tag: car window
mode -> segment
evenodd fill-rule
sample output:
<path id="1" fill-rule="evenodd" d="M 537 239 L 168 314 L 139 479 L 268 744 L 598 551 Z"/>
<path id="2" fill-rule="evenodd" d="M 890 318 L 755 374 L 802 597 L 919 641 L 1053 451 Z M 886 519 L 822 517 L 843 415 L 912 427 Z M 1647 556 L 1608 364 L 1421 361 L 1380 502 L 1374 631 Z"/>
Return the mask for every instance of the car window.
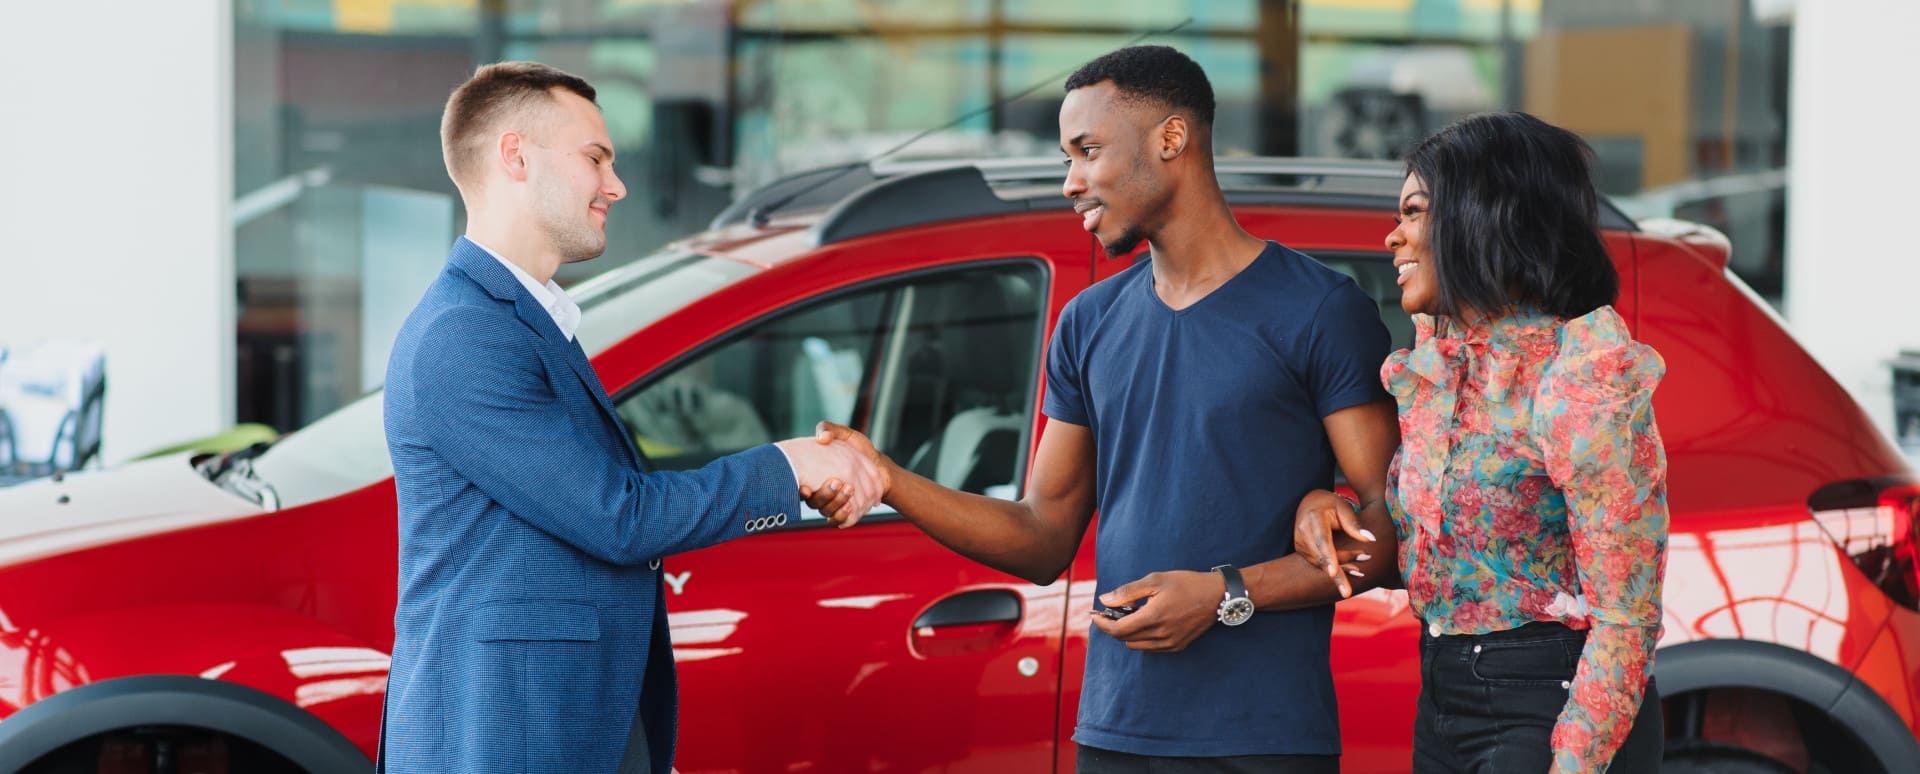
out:
<path id="1" fill-rule="evenodd" d="M 715 349 L 679 365 L 617 402 L 617 409 L 653 469 L 692 470 L 722 456 L 781 439 L 809 435 L 822 418 L 848 425 L 885 328 L 884 313 L 894 290 L 872 289 L 845 295 L 756 324 Z"/>
<path id="2" fill-rule="evenodd" d="M 920 274 L 809 304 L 734 333 L 716 347 L 672 368 L 616 402 L 618 410 L 653 469 L 685 471 L 722 456 L 781 439 L 809 435 L 822 418 L 868 431 L 881 452 L 943 484 L 963 490 L 1011 497 L 1017 491 L 1032 423 L 1038 353 L 1045 316 L 1044 270 L 1035 262 L 1020 261 Z"/>
<path id="3" fill-rule="evenodd" d="M 904 466 L 949 488 L 1010 499 L 1018 497 L 1033 425 L 1039 363 L 1046 313 L 1045 271 L 1039 263 L 1021 260 L 928 277 L 903 288 L 896 309 L 896 328 L 887 351 L 868 430 L 877 447 Z"/>

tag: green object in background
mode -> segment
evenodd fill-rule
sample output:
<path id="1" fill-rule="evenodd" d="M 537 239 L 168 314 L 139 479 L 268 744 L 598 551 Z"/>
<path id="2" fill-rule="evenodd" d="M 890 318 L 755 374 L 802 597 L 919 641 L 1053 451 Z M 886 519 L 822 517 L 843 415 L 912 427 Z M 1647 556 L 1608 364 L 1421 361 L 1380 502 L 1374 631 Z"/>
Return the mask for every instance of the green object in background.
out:
<path id="1" fill-rule="evenodd" d="M 238 450 L 259 442 L 270 442 L 279 437 L 278 431 L 268 425 L 256 423 L 243 423 L 218 434 L 197 439 L 149 452 L 135 459 L 146 459 L 185 452 L 206 453 L 217 453 Z"/>

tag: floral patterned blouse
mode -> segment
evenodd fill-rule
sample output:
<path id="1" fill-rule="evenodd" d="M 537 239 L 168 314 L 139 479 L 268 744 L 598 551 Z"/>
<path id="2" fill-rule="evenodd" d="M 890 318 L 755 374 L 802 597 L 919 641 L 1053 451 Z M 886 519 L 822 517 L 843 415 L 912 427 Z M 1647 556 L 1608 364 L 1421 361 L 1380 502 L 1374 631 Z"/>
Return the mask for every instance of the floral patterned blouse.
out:
<path id="1" fill-rule="evenodd" d="M 1568 321 L 1525 308 L 1467 326 L 1452 320 L 1436 334 L 1437 318 L 1416 314 L 1416 346 L 1392 354 L 1381 371 L 1383 382 L 1397 400 L 1403 441 L 1390 470 L 1387 497 L 1399 538 L 1399 562 L 1414 609 L 1434 635 L 1490 633 L 1542 620 L 1590 632 L 1568 699 L 1551 735 L 1556 771 L 1603 771 L 1627 735 L 1640 704 L 1661 627 L 1661 594 L 1668 526 L 1664 453 L 1650 405 L 1665 364 L 1652 348 L 1632 340 L 1623 319 L 1609 306 L 1582 317 Z"/>

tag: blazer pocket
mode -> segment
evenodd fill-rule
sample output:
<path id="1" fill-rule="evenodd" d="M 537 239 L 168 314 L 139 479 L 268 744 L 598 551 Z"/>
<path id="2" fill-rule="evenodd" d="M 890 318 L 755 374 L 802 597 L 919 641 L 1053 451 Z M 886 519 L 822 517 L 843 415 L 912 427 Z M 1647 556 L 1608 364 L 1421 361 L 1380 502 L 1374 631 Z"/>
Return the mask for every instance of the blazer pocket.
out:
<path id="1" fill-rule="evenodd" d="M 528 600 L 486 603 L 476 609 L 473 629 L 479 641 L 596 641 L 600 638 L 599 611 L 595 605 L 577 602 Z"/>

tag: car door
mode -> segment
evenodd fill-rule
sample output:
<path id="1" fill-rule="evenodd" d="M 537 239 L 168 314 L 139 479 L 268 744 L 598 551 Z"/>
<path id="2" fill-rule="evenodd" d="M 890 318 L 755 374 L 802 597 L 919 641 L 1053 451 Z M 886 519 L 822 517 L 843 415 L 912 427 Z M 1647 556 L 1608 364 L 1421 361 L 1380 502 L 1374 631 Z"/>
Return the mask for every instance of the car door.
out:
<path id="1" fill-rule="evenodd" d="M 875 512 L 855 529 L 834 530 L 815 514 L 753 514 L 766 529 L 748 537 L 665 560 L 667 607 L 680 674 L 681 718 L 677 767 L 681 772 L 1033 771 L 1051 768 L 1066 583 L 1038 587 L 960 558 L 888 512 Z M 1028 462 L 1049 293 L 1046 264 L 1025 259 L 971 263 L 902 275 L 803 302 L 731 333 L 642 379 L 617 399 L 619 410 L 655 470 L 687 469 L 760 443 L 808 434 L 822 418 L 858 426 L 891 458 L 948 486 L 996 497 L 1017 497 Z"/>

